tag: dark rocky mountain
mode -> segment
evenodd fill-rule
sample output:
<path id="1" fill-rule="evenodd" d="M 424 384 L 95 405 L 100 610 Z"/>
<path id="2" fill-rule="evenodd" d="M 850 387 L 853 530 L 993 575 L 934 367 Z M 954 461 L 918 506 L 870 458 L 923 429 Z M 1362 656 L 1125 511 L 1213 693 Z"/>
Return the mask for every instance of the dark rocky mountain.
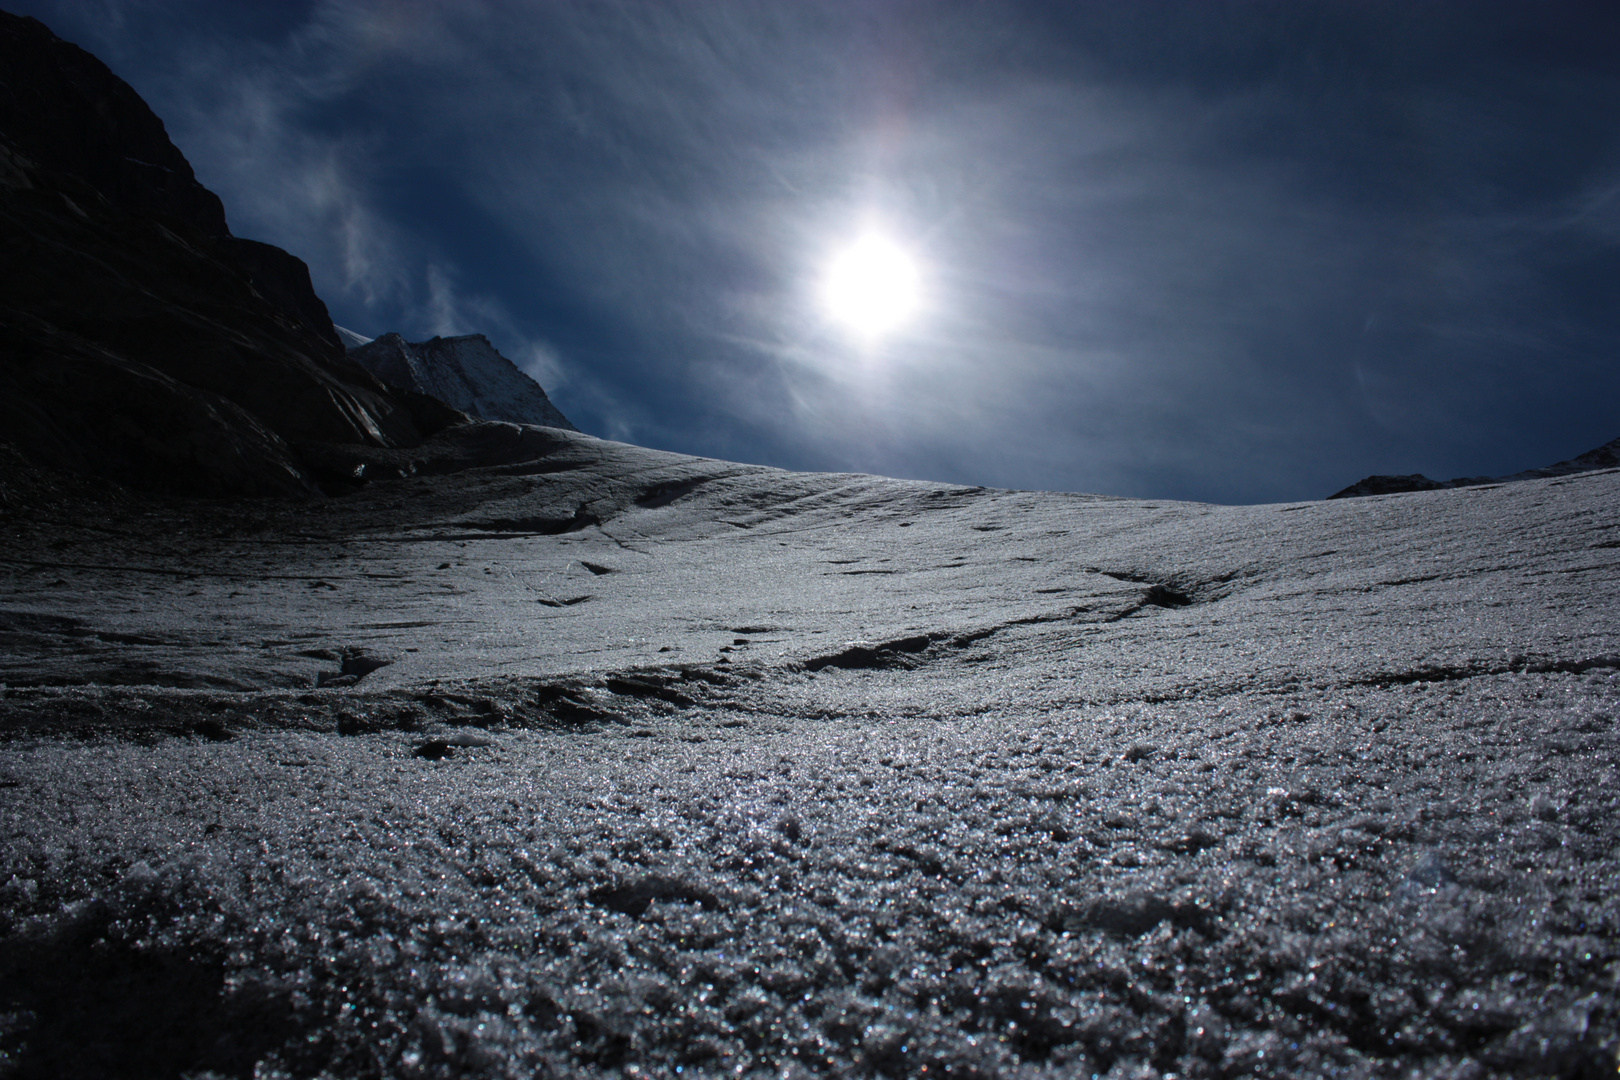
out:
<path id="1" fill-rule="evenodd" d="M 434 338 L 415 344 L 392 332 L 349 348 L 349 356 L 388 384 L 429 395 L 475 417 L 496 421 L 578 430 L 549 399 L 541 386 L 501 353 L 481 334 Z"/>
<path id="2" fill-rule="evenodd" d="M 84 472 L 141 488 L 196 495 L 314 491 L 322 443 L 408 447 L 463 416 L 430 399 L 390 389 L 348 358 L 301 260 L 275 247 L 230 235 L 219 197 L 203 187 L 156 117 L 138 95 L 95 57 L 56 36 L 37 20 L 0 13 L 0 364 L 0 431 L 38 465 Z"/>
<path id="3" fill-rule="evenodd" d="M 1372 475 L 1327 497 L 1333 499 L 1454 488 L 1554 477 L 1620 466 L 1620 438 L 1570 459 L 1545 467 L 1497 477 L 1467 477 L 1438 482 L 1421 474 L 1401 475 Z"/>
<path id="4" fill-rule="evenodd" d="M 198 183 L 189 164 L 168 138 L 164 125 L 133 90 L 90 53 L 56 37 L 39 21 L 0 12 L 0 48 L 6 74 L 0 84 L 0 134 L 44 168 L 74 176 L 123 209 L 178 220 L 216 239 L 230 236 L 221 199 Z"/>

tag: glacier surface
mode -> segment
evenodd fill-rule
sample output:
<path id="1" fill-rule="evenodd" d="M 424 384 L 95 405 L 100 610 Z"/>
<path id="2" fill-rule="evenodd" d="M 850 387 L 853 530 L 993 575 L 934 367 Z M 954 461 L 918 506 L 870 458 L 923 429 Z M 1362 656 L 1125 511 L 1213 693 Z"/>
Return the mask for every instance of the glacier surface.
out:
<path id="1" fill-rule="evenodd" d="M 645 450 L 548 428 L 474 423 L 411 450 L 343 449 L 377 480 L 322 504 L 150 502 L 55 491 L 51 510 L 13 516 L 3 537 L 0 675 L 0 1068 L 20 1076 L 1538 1076 L 1613 1074 L 1619 973 L 1620 470 L 1413 495 L 1246 507 L 979 489 L 851 475 L 800 474 Z"/>

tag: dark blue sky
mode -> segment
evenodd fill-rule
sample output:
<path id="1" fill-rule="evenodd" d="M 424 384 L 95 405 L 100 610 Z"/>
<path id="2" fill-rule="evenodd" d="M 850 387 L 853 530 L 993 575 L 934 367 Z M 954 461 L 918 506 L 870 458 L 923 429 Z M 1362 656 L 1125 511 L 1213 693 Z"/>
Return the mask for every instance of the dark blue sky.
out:
<path id="1" fill-rule="evenodd" d="M 96 53 L 150 102 L 242 235 L 276 242 L 307 260 L 337 322 L 367 335 L 487 332 L 585 431 L 656 447 L 801 469 L 852 470 L 980 484 L 1238 502 L 1319 498 L 1371 472 L 1488 475 L 1551 463 L 1620 436 L 1620 4 L 1306 3 L 593 2 L 346 0 L 302 4 L 212 0 L 0 0 Z M 816 284 L 830 255 L 874 222 L 919 260 L 924 300 L 916 318 L 880 342 L 861 343 L 827 322 Z"/>

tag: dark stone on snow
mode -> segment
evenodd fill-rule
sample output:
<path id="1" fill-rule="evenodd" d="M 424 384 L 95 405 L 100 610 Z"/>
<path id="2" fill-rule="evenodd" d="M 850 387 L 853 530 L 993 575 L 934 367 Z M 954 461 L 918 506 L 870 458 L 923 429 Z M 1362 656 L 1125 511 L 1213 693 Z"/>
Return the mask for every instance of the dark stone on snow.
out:
<path id="1" fill-rule="evenodd" d="M 713 894 L 673 877 L 651 875 L 635 881 L 600 887 L 589 894 L 592 902 L 606 908 L 636 917 L 643 915 L 654 901 L 692 903 L 716 909 L 722 906 Z"/>
<path id="2" fill-rule="evenodd" d="M 932 643 L 932 638 L 924 633 L 873 645 L 852 645 L 837 653 L 811 658 L 803 663 L 805 671 L 816 672 L 828 667 L 851 669 L 911 668 L 916 663 L 911 657 L 926 650 Z"/>
<path id="3" fill-rule="evenodd" d="M 1160 842 L 1158 846 L 1164 850 L 1179 854 L 1193 854 L 1206 849 L 1221 846 L 1223 840 L 1201 829 L 1193 829 L 1183 833 L 1178 833 Z"/>
<path id="4" fill-rule="evenodd" d="M 1136 937 L 1146 933 L 1162 922 L 1168 921 L 1178 927 L 1196 929 L 1206 934 L 1210 931 L 1212 920 L 1209 912 L 1199 906 L 1143 892 L 1133 892 L 1128 894 L 1099 896 L 1078 904 L 1063 902 L 1048 917 L 1048 925 L 1054 929 L 1100 931 L 1120 937 Z"/>
<path id="5" fill-rule="evenodd" d="M 359 681 L 359 676 L 337 672 L 322 671 L 316 674 L 316 688 L 341 688 L 353 686 Z"/>
<path id="6" fill-rule="evenodd" d="M 635 498 L 635 505 L 645 509 L 653 509 L 665 506 L 696 490 L 709 482 L 708 478 L 695 478 L 684 480 L 666 482 L 654 485 Z"/>
<path id="7" fill-rule="evenodd" d="M 567 724 L 580 724 L 600 722 L 624 723 L 623 717 L 597 706 L 588 691 L 562 686 L 548 684 L 539 686 L 535 692 L 536 702 L 554 721 Z"/>
<path id="8" fill-rule="evenodd" d="M 465 527 L 494 532 L 505 532 L 522 534 L 555 535 L 579 531 L 601 523 L 600 519 L 588 509 L 585 504 L 580 504 L 569 518 L 539 516 L 511 518 L 494 518 L 463 523 Z"/>
<path id="9" fill-rule="evenodd" d="M 1192 598 L 1181 592 L 1169 586 L 1157 583 L 1150 586 L 1146 591 L 1143 598 L 1144 605 L 1165 608 L 1175 608 L 1188 606 L 1193 603 Z"/>
<path id="10" fill-rule="evenodd" d="M 611 676 L 604 681 L 607 689 L 616 694 L 627 696 L 656 698 L 681 707 L 691 706 L 694 702 L 692 698 L 685 694 L 649 677 Z"/>
<path id="11" fill-rule="evenodd" d="M 229 741 L 235 737 L 233 732 L 222 722 L 216 718 L 205 718 L 190 724 L 190 732 L 212 742 Z"/>
<path id="12" fill-rule="evenodd" d="M 341 674 L 345 676 L 353 676 L 357 679 L 363 678 L 367 675 L 379 669 L 390 665 L 393 661 L 382 659 L 355 651 L 346 651 L 343 658 L 341 668 Z"/>

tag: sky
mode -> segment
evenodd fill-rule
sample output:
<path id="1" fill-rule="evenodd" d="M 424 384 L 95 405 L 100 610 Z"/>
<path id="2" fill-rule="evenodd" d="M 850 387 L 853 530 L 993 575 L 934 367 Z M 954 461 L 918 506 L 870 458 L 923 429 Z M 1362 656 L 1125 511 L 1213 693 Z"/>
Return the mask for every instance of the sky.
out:
<path id="1" fill-rule="evenodd" d="M 368 336 L 481 333 L 536 378 L 583 431 L 661 449 L 806 470 L 856 471 L 968 484 L 1236 503 L 1318 499 L 1371 473 L 1488 476 L 1554 463 L 1620 436 L 1620 4 L 1541 2 L 1156 2 L 481 0 L 0 0 L 95 53 L 148 100 L 206 185 L 222 195 L 233 233 L 278 244 L 304 259 L 336 322 Z M 878 281 L 856 290 L 889 313 L 885 330 L 851 325 L 829 300 L 832 268 L 875 243 L 906 264 L 912 304 L 901 312 Z"/>

